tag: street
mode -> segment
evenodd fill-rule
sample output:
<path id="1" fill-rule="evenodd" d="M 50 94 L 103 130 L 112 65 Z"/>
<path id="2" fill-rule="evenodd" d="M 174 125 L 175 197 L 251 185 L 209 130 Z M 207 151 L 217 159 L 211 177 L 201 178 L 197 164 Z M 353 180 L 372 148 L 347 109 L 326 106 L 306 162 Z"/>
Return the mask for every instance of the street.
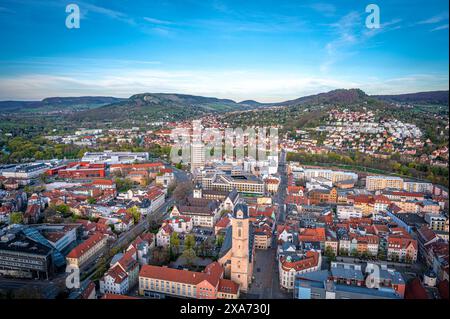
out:
<path id="1" fill-rule="evenodd" d="M 248 292 L 245 297 L 258 299 L 287 299 L 292 298 L 292 293 L 289 293 L 280 289 L 279 279 L 278 264 L 276 258 L 276 253 L 277 247 L 276 236 L 273 236 L 271 248 L 267 250 L 256 250 L 255 255 L 255 262 L 253 276 L 255 278 Z M 286 155 L 283 150 L 280 155 L 279 168 L 278 168 L 281 180 L 277 194 L 273 198 L 279 209 L 276 219 L 277 219 L 276 223 L 284 222 L 285 218 L 284 202 L 286 194 L 287 176 L 286 177 L 285 163 Z"/>

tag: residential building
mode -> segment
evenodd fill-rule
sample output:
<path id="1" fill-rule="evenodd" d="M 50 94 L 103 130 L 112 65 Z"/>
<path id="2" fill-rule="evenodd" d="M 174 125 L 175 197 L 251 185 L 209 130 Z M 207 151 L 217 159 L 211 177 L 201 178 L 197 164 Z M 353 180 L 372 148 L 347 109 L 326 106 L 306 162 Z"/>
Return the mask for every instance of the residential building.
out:
<path id="1" fill-rule="evenodd" d="M 164 298 L 168 296 L 185 298 L 204 299 L 215 299 L 222 298 L 237 299 L 239 295 L 239 285 L 229 280 L 223 278 L 224 270 L 218 262 L 214 262 L 206 267 L 203 272 L 196 272 L 149 265 L 144 265 L 139 274 L 139 294 L 143 296 L 155 298 Z"/>
<path id="2" fill-rule="evenodd" d="M 95 233 L 86 240 L 80 244 L 70 251 L 66 258 L 67 264 L 75 266 L 81 269 L 87 265 L 98 257 L 102 254 L 107 242 L 107 237 L 100 233 Z"/>
<path id="3" fill-rule="evenodd" d="M 290 290 L 294 289 L 294 283 L 296 275 L 302 274 L 308 272 L 313 272 L 319 270 L 321 266 L 321 252 L 312 251 L 307 251 L 305 255 L 294 255 L 284 256 L 280 258 L 279 263 L 279 274 L 280 286 L 285 289 Z"/>
<path id="4" fill-rule="evenodd" d="M 389 188 L 396 189 L 403 189 L 403 183 L 404 183 L 402 178 L 393 176 L 367 176 L 366 179 L 366 189 L 370 191 L 381 190 Z"/>

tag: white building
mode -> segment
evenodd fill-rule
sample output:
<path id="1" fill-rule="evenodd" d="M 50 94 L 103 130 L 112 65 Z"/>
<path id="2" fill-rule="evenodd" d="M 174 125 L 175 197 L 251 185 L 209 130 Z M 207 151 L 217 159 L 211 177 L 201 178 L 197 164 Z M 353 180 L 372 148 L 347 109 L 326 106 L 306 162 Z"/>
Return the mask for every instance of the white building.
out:
<path id="1" fill-rule="evenodd" d="M 279 272 L 280 286 L 291 291 L 294 287 L 294 283 L 296 275 L 320 270 L 321 266 L 321 252 L 311 251 L 306 252 L 306 254 L 302 256 L 293 256 L 281 257 L 279 261 Z"/>
<path id="2" fill-rule="evenodd" d="M 146 152 L 119 152 L 106 151 L 102 152 L 86 152 L 80 161 L 86 162 L 97 163 L 118 164 L 122 164 L 139 162 L 148 161 L 149 159 L 149 154 Z"/>
<path id="3" fill-rule="evenodd" d="M 116 294 L 125 294 L 128 292 L 129 284 L 129 279 L 127 273 L 119 266 L 115 266 L 108 270 L 108 272 L 100 280 L 100 292 L 103 294 L 107 293 Z"/>
<path id="4" fill-rule="evenodd" d="M 353 218 L 362 218 L 363 214 L 362 215 L 362 210 L 353 206 L 348 205 L 338 205 L 337 208 L 337 217 L 342 220 L 347 220 Z"/>

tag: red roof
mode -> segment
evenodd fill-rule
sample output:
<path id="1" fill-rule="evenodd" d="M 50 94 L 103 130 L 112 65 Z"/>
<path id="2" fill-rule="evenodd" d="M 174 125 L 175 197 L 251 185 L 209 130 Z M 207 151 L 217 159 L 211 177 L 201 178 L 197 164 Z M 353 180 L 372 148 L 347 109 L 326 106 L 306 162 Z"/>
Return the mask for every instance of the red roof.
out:
<path id="1" fill-rule="evenodd" d="M 409 282 L 406 286 L 405 293 L 405 299 L 429 299 L 429 297 L 419 278 L 414 278 L 413 280 Z"/>
<path id="2" fill-rule="evenodd" d="M 285 271 L 289 271 L 289 270 L 293 269 L 296 271 L 300 271 L 305 269 L 312 268 L 318 266 L 318 264 L 320 253 L 313 251 L 309 251 L 305 253 L 305 258 L 297 261 L 287 261 L 285 257 L 281 258 L 282 267 Z"/>
<path id="3" fill-rule="evenodd" d="M 449 298 L 449 282 L 446 280 L 439 282 L 438 287 L 438 289 L 441 299 L 445 299 L 448 300 Z"/>
<path id="4" fill-rule="evenodd" d="M 143 265 L 140 272 L 139 276 L 144 277 L 157 279 L 188 284 L 196 285 L 204 281 L 208 281 L 212 286 L 217 287 L 219 281 L 223 274 L 223 269 L 218 262 L 214 262 L 207 266 L 203 272 L 195 272 L 184 270 L 175 269 L 166 267 L 162 267 L 150 265 Z"/>
<path id="5" fill-rule="evenodd" d="M 304 229 L 299 235 L 299 241 L 315 241 L 320 242 L 325 241 L 326 238 L 325 233 L 325 228 L 317 228 L 313 229 Z"/>
<path id="6" fill-rule="evenodd" d="M 115 284 L 119 284 L 123 282 L 128 276 L 126 272 L 118 265 L 115 266 L 109 269 L 105 275 L 105 277 L 108 276 L 112 277 L 114 281 Z"/>
<path id="7" fill-rule="evenodd" d="M 394 237 L 390 236 L 388 239 L 388 248 L 406 249 L 407 248 L 411 245 L 417 250 L 417 241 L 410 238 L 404 237 Z"/>
<path id="8" fill-rule="evenodd" d="M 227 217 L 225 217 L 221 219 L 216 223 L 215 227 L 225 228 L 229 225 L 230 221 L 231 220 Z"/>
<path id="9" fill-rule="evenodd" d="M 309 200 L 308 198 L 304 196 L 294 195 L 288 195 L 285 200 L 285 204 L 289 204 L 304 205 L 309 205 Z"/>
<path id="10" fill-rule="evenodd" d="M 237 294 L 239 290 L 239 284 L 236 283 L 231 280 L 225 279 L 221 279 L 220 278 L 219 283 L 218 291 L 224 293 L 233 294 Z"/>
<path id="11" fill-rule="evenodd" d="M 69 258 L 78 258 L 88 251 L 105 237 L 100 233 L 95 233 L 85 241 L 80 244 L 74 248 L 70 252 L 67 256 Z"/>
<path id="12" fill-rule="evenodd" d="M 95 285 L 93 281 L 90 281 L 86 288 L 84 290 L 81 294 L 81 299 L 87 299 L 95 289 Z"/>
<path id="13" fill-rule="evenodd" d="M 288 186 L 287 189 L 287 193 L 289 194 L 296 193 L 298 194 L 299 192 L 304 190 L 305 189 L 301 186 Z"/>

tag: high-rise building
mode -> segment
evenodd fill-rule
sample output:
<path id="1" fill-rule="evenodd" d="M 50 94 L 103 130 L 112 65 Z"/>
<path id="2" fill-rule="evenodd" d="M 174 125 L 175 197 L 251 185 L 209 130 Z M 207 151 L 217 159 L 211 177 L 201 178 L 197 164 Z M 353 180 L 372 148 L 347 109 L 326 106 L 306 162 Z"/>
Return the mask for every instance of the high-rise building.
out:
<path id="1" fill-rule="evenodd" d="M 194 173 L 204 168 L 205 166 L 205 146 L 202 140 L 202 126 L 200 120 L 194 120 L 193 123 L 192 133 L 191 146 L 191 172 Z"/>
<path id="2" fill-rule="evenodd" d="M 191 146 L 191 172 L 194 173 L 199 169 L 203 169 L 205 165 L 205 147 L 203 143 L 201 142 L 193 142 Z"/>

